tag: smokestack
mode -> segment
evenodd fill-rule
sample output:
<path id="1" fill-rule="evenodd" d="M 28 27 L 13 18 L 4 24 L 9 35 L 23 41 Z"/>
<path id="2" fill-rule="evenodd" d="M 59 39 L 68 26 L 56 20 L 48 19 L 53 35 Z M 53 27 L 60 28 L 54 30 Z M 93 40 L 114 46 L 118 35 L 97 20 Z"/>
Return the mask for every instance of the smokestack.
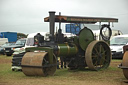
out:
<path id="1" fill-rule="evenodd" d="M 55 22 L 55 11 L 49 11 L 49 20 L 50 32 L 51 37 L 50 38 L 51 41 L 54 41 L 54 34 Z"/>

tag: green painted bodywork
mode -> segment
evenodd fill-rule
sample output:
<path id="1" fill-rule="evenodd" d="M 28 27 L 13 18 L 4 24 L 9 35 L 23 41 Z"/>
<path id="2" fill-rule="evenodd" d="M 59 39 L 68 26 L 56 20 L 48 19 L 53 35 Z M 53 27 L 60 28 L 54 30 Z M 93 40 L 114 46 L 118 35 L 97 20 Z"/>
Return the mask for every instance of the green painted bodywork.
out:
<path id="1" fill-rule="evenodd" d="M 79 37 L 78 36 L 74 36 L 74 40 L 73 43 L 78 46 L 79 44 Z"/>
<path id="2" fill-rule="evenodd" d="M 85 51 L 86 51 L 86 49 L 89 44 L 90 43 L 94 40 L 94 36 L 93 32 L 89 29 L 87 28 L 85 28 L 81 30 L 79 34 L 79 44 L 81 48 Z"/>
<path id="3" fill-rule="evenodd" d="M 58 52 L 58 56 L 68 56 L 75 55 L 78 51 L 78 50 L 75 44 L 70 45 L 67 43 L 63 43 L 65 44 L 58 44 L 59 51 Z"/>
<path id="4" fill-rule="evenodd" d="M 78 50 L 75 44 L 72 44 L 71 46 L 67 43 L 63 43 L 65 44 L 58 44 L 58 49 L 59 49 L 57 53 L 57 56 L 68 56 L 75 55 L 78 51 Z M 42 51 L 48 52 L 49 62 L 50 63 L 52 64 L 53 62 L 53 56 L 54 52 L 53 54 L 53 48 L 49 47 L 32 47 L 30 48 L 26 48 L 26 52 L 30 52 L 39 51 L 41 52 Z"/>

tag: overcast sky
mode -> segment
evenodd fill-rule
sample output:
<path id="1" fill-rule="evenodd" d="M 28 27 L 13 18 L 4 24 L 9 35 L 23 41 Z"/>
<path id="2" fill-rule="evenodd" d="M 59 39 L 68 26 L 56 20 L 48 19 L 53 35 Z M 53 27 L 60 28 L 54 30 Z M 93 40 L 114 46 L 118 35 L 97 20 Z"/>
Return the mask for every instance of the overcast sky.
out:
<path id="1" fill-rule="evenodd" d="M 58 15 L 60 11 L 62 15 L 79 16 L 99 17 L 105 17 L 118 18 L 119 20 L 119 22 L 115 24 L 114 23 L 114 28 L 111 29 L 115 29 L 120 30 L 125 34 L 128 33 L 128 0 L 0 0 L 0 32 L 8 32 L 6 31 L 14 32 L 18 32 L 27 34 L 35 32 L 40 32 L 38 31 L 44 32 L 48 32 L 49 30 L 49 24 L 48 22 L 44 22 L 44 17 L 45 17 L 49 16 L 48 12 L 51 11 L 56 11 L 57 16 Z M 63 24 L 62 26 L 63 32 L 65 28 L 65 27 Z M 57 24 L 56 26 L 58 27 Z"/>

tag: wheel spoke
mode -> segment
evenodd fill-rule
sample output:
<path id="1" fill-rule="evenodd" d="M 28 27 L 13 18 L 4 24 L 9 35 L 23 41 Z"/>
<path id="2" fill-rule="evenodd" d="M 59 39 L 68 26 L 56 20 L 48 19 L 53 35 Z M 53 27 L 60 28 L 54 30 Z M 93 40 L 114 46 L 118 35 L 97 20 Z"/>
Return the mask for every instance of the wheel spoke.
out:
<path id="1" fill-rule="evenodd" d="M 92 59 L 94 63 L 95 64 L 97 60 L 97 57 L 93 57 L 93 59 Z"/>
<path id="2" fill-rule="evenodd" d="M 99 48 L 99 53 L 101 53 L 102 49 L 102 45 L 100 43 Z"/>
<path id="3" fill-rule="evenodd" d="M 94 55 L 91 57 L 98 58 L 96 57 L 98 56 Z"/>
<path id="4" fill-rule="evenodd" d="M 107 59 L 103 58 L 101 59 L 107 63 L 109 62 Z"/>
<path id="5" fill-rule="evenodd" d="M 94 48 L 97 54 L 99 54 L 98 50 L 95 48 Z"/>
<path id="6" fill-rule="evenodd" d="M 101 58 L 100 63 L 100 65 L 103 65 L 104 62 Z"/>
<path id="7" fill-rule="evenodd" d="M 99 65 L 97 63 L 97 60 L 94 64 L 94 66 L 95 66 Z"/>
<path id="8" fill-rule="evenodd" d="M 93 56 L 97 57 L 99 55 L 98 50 L 96 53 L 96 50 L 93 50 L 92 53 L 92 58 Z"/>
<path id="9" fill-rule="evenodd" d="M 45 63 L 46 62 L 47 62 L 45 58 L 43 59 Z"/>
<path id="10" fill-rule="evenodd" d="M 108 51 L 106 50 L 105 52 L 105 49 L 102 53 L 102 55 L 106 53 Z"/>

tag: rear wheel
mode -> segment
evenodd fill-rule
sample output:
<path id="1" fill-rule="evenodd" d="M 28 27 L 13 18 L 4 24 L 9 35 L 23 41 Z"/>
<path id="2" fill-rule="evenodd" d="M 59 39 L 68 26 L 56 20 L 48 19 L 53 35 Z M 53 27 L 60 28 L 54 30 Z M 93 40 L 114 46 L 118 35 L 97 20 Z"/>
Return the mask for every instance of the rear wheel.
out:
<path id="1" fill-rule="evenodd" d="M 90 43 L 87 48 L 85 54 L 85 60 L 87 64 L 87 66 L 90 68 L 88 69 L 94 70 L 98 70 L 107 68 L 109 66 L 111 59 L 111 52 L 109 47 L 107 43 L 103 41 L 94 41 Z"/>

